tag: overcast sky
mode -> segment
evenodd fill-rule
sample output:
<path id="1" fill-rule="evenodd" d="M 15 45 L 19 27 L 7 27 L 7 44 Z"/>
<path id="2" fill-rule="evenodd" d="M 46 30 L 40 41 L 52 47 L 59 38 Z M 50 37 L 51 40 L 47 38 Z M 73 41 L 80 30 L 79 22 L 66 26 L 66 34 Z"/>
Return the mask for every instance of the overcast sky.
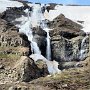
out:
<path id="1" fill-rule="evenodd" d="M 28 0 L 28 1 L 32 2 L 36 3 L 34 2 L 47 3 L 53 3 L 66 4 L 73 4 L 86 5 L 90 5 L 90 0 Z"/>

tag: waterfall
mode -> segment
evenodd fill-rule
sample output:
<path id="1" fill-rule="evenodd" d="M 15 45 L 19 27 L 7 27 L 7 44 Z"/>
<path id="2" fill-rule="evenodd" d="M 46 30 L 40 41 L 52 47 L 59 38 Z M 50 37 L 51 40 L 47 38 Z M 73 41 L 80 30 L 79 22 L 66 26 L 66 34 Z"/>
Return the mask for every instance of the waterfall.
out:
<path id="1" fill-rule="evenodd" d="M 31 43 L 31 45 L 32 53 L 39 54 L 41 54 L 41 52 L 36 42 L 33 41 L 32 27 L 36 27 L 40 26 L 47 34 L 46 41 L 47 41 L 46 52 L 46 58 L 49 60 L 51 60 L 51 50 L 50 39 L 49 30 L 52 30 L 48 28 L 47 23 L 45 19 L 44 14 L 42 10 L 42 7 L 45 7 L 40 5 L 41 4 L 33 4 L 33 5 L 32 9 L 33 7 L 32 11 L 33 10 L 31 13 L 28 9 L 26 10 L 25 11 L 26 15 L 27 13 L 27 19 L 20 27 L 19 32 L 21 32 L 27 35 L 28 39 Z"/>
<path id="2" fill-rule="evenodd" d="M 36 42 L 33 41 L 32 27 L 31 20 L 31 19 L 29 15 L 30 12 L 28 10 L 28 14 L 27 21 L 22 25 L 21 26 L 19 30 L 19 32 L 21 32 L 25 34 L 28 38 L 28 39 L 31 43 L 31 47 L 32 53 L 39 54 L 41 54 L 41 52 Z"/>
<path id="3" fill-rule="evenodd" d="M 51 48 L 50 39 L 49 30 L 51 29 L 46 28 L 42 29 L 45 30 L 47 33 L 47 39 L 46 37 L 47 42 L 46 53 L 46 58 L 49 60 L 51 60 Z"/>
<path id="4" fill-rule="evenodd" d="M 50 61 L 43 56 L 38 54 L 34 54 L 30 55 L 30 57 L 31 58 L 35 61 L 42 60 L 46 63 L 47 67 L 48 70 L 50 74 L 54 74 L 58 73 L 58 75 L 61 71 L 60 69 L 59 71 L 58 65 L 59 65 L 57 61 L 53 60 L 54 61 Z"/>
<path id="5" fill-rule="evenodd" d="M 50 39 L 49 30 L 52 30 L 48 28 L 44 17 L 41 5 L 37 4 L 34 4 L 33 7 L 32 20 L 32 24 L 34 27 L 37 26 L 41 26 L 41 27 L 45 32 L 46 30 L 47 35 L 47 39 L 46 37 L 47 42 L 46 53 L 46 58 L 49 60 L 51 60 L 51 50 Z"/>
<path id="6" fill-rule="evenodd" d="M 42 20 L 42 16 L 41 7 L 39 4 L 34 4 L 33 6 L 33 10 L 31 18 L 32 19 L 32 23 L 33 27 L 40 26 Z"/>
<path id="7" fill-rule="evenodd" d="M 85 42 L 88 37 L 88 35 L 86 35 L 83 39 L 81 43 L 81 47 L 80 54 L 80 59 L 82 60 L 85 56 L 86 49 L 85 48 L 86 43 Z"/>
<path id="8" fill-rule="evenodd" d="M 47 41 L 46 54 L 46 58 L 49 60 L 51 60 L 51 48 L 50 39 L 49 30 L 51 30 L 53 29 L 49 29 L 47 26 L 46 22 L 44 21 L 42 21 L 42 26 L 40 27 L 42 27 L 45 32 L 46 30 L 47 36 L 46 41 Z"/>
<path id="9" fill-rule="evenodd" d="M 46 41 L 47 41 L 46 54 L 46 58 L 49 60 L 51 60 L 51 48 L 50 39 L 49 30 L 53 30 L 49 28 L 48 27 L 46 21 L 42 12 L 41 11 L 42 15 L 41 27 L 47 34 Z M 42 9 L 41 8 L 41 10 L 42 10 Z"/>

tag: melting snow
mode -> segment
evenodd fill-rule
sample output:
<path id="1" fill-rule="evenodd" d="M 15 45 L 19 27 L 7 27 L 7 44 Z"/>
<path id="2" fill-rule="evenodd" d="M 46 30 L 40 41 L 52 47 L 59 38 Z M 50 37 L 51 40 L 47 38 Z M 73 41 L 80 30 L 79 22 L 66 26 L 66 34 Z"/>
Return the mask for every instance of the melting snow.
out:
<path id="1" fill-rule="evenodd" d="M 7 8 L 8 7 L 19 7 L 23 6 L 23 4 L 17 1 L 4 0 L 0 0 L 0 13 L 4 12 Z"/>
<path id="2" fill-rule="evenodd" d="M 60 73 L 61 72 L 58 68 L 58 64 L 59 66 L 58 62 L 54 61 L 56 60 L 50 61 L 48 60 L 43 56 L 39 54 L 33 54 L 29 56 L 31 57 L 29 58 L 31 58 L 35 61 L 40 60 L 40 59 L 44 61 L 47 65 L 49 73 L 51 74 Z"/>

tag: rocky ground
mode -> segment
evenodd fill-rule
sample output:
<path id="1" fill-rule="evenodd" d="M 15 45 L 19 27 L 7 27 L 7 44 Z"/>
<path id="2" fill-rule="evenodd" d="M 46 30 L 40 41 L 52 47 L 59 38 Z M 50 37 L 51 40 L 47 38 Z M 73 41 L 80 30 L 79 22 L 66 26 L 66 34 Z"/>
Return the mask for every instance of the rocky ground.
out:
<path id="1" fill-rule="evenodd" d="M 49 76 L 48 76 L 47 72 L 48 73 L 46 69 L 44 68 L 44 72 L 46 72 L 42 74 L 45 75 L 46 73 L 46 76 L 42 77 L 41 75 L 39 79 L 39 76 L 41 74 L 40 70 L 42 70 L 41 66 L 42 68 L 43 66 L 41 65 L 45 65 L 41 63 L 43 62 L 37 62 L 35 66 L 34 62 L 28 58 L 24 56 L 22 56 L 21 60 L 17 61 L 20 63 L 15 63 L 13 69 L 13 71 L 9 68 L 11 71 L 10 70 L 8 75 L 8 69 L 7 71 L 6 69 L 7 72 L 5 72 L 3 74 L 4 69 L 5 68 L 0 66 L 0 90 L 39 90 L 37 89 L 42 90 L 89 90 L 90 88 L 90 57 L 89 57 L 84 61 L 79 62 L 77 66 L 75 67 L 77 68 L 73 68 L 62 70 L 63 71 L 59 74 L 57 74 Z M 28 82 L 26 81 L 32 78 L 35 80 L 32 80 Z M 19 74 L 19 76 L 13 76 L 13 74 L 16 75 L 14 74 Z M 38 79 L 35 79 L 35 78 L 37 75 Z M 31 63 L 31 65 L 28 65 L 29 64 Z M 30 77 L 33 76 L 35 77 Z M 12 77 L 13 79 L 10 78 Z M 37 67 L 38 65 L 38 69 Z M 39 71 L 38 70 L 39 67 Z M 21 76 L 20 74 L 21 72 Z M 32 65 L 33 64 L 33 67 Z M 15 70 L 17 71 L 14 71 Z M 28 71 L 30 72 L 27 72 Z M 2 77 L 4 78 L 1 78 Z"/>

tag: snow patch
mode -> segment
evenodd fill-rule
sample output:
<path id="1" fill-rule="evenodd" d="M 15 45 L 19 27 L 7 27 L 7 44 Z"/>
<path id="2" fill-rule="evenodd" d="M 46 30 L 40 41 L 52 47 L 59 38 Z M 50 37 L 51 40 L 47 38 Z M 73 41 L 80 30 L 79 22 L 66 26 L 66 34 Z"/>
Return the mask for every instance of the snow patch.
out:
<path id="1" fill-rule="evenodd" d="M 0 13 L 4 12 L 5 10 L 6 12 L 7 7 L 19 7 L 23 6 L 23 4 L 17 1 L 4 0 L 0 0 Z"/>
<path id="2" fill-rule="evenodd" d="M 44 61 L 47 65 L 49 73 L 52 74 L 58 73 L 58 74 L 62 71 L 58 69 L 58 64 L 59 66 L 58 62 L 54 61 L 56 60 L 50 61 L 48 60 L 43 56 L 39 54 L 33 54 L 29 56 L 31 57 L 29 58 L 31 58 L 35 61 L 40 60 L 40 59 Z"/>

